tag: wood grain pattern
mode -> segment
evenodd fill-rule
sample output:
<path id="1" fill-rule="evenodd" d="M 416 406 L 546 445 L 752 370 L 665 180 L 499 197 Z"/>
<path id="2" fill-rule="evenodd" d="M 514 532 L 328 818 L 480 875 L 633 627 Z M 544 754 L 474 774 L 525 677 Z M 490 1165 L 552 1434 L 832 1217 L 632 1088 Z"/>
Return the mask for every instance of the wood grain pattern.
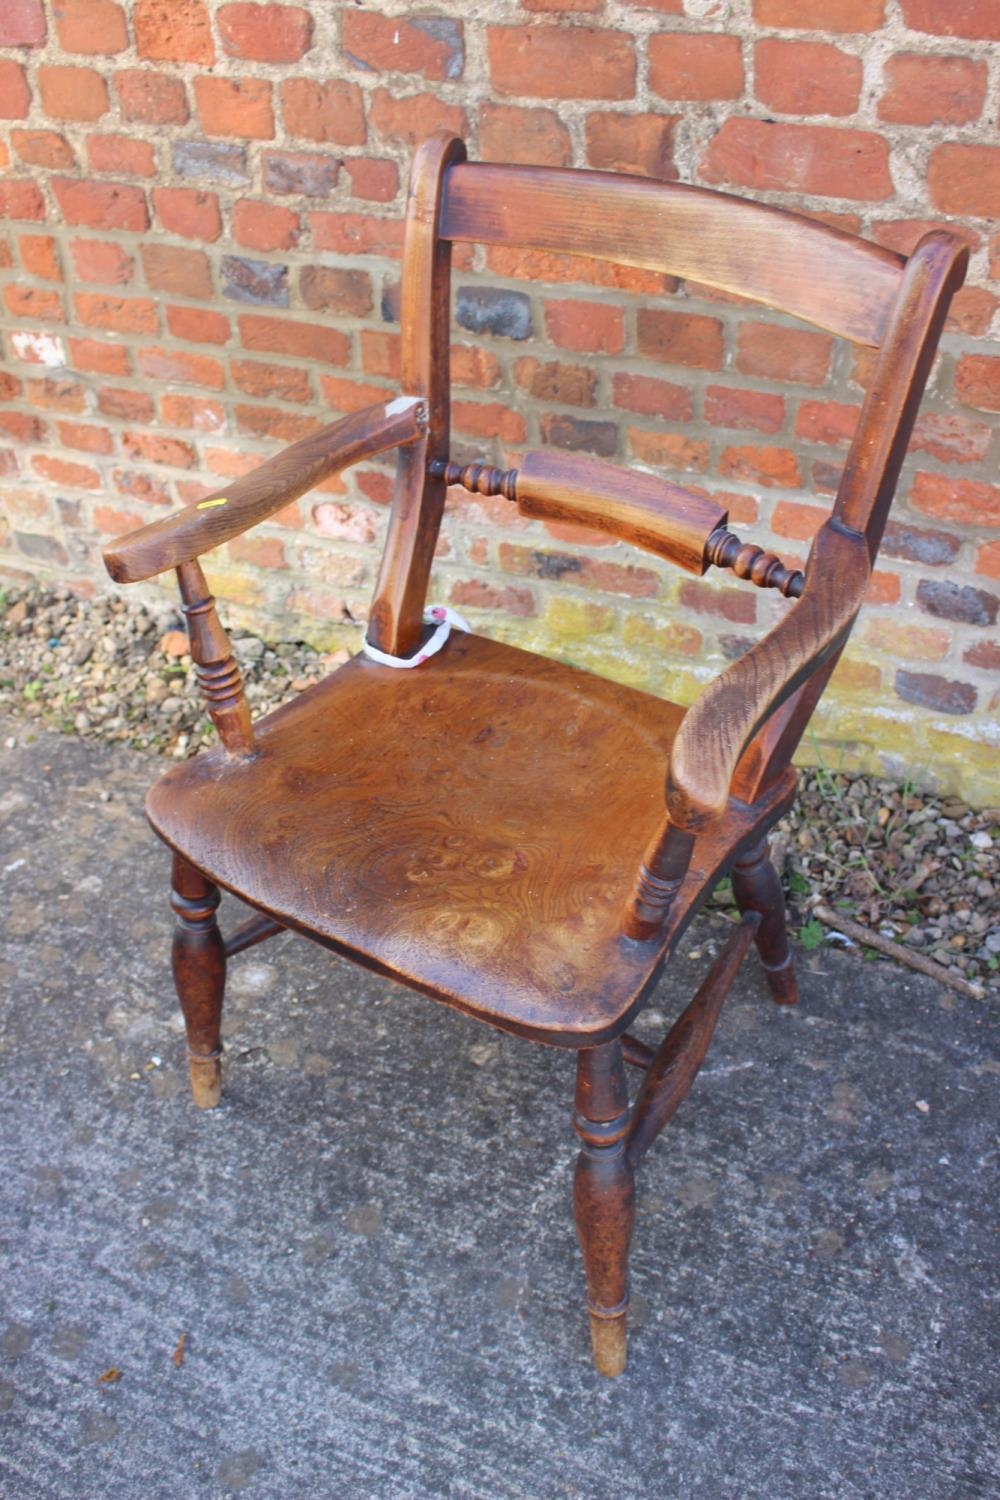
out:
<path id="1" fill-rule="evenodd" d="M 199 563 L 193 559 L 177 567 L 178 581 L 197 679 L 214 725 L 227 752 L 232 755 L 249 756 L 254 753 L 254 739 L 248 702 L 244 692 L 242 676 L 227 635 L 215 611 L 215 603 Z"/>
<path id="2" fill-rule="evenodd" d="M 120 583 L 135 583 L 194 559 L 248 530 L 338 471 L 397 446 L 412 444 L 422 438 L 426 425 L 426 408 L 422 400 L 393 398 L 350 415 L 293 444 L 246 475 L 201 500 L 106 545 L 102 555 L 111 578 Z"/>
<path id="3" fill-rule="evenodd" d="M 579 1051 L 573 1123 L 582 1143 L 575 1167 L 573 1191 L 574 1218 L 585 1267 L 594 1365 L 600 1374 L 613 1378 L 625 1370 L 627 1350 L 628 1258 L 635 1217 L 634 1171 L 625 1145 L 629 1126 L 629 1101 L 620 1040 L 596 1048 Z"/>
<path id="4" fill-rule="evenodd" d="M 448 177 L 441 232 L 450 239 L 525 246 L 593 257 L 677 275 L 778 308 L 856 342 L 876 347 L 881 341 L 899 285 L 904 258 L 858 238 L 791 213 L 703 188 L 600 172 L 540 167 L 472 164 L 455 168 Z"/>

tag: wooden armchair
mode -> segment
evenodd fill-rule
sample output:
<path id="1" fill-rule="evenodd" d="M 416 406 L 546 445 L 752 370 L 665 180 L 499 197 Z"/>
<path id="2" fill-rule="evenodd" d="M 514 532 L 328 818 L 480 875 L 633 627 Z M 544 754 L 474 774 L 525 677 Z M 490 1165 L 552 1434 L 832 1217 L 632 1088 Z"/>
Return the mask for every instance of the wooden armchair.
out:
<path id="1" fill-rule="evenodd" d="M 595 1364 L 608 1376 L 624 1369 L 627 1269 L 637 1163 L 692 1085 L 729 986 L 752 941 L 776 1002 L 797 1000 L 780 888 L 764 837 L 794 798 L 791 756 L 859 611 L 949 300 L 963 279 L 967 250 L 947 232 L 930 232 L 908 259 L 793 214 L 696 188 L 589 171 L 468 164 L 461 141 L 438 134 L 416 152 L 407 211 L 402 300 L 402 393 L 301 441 L 223 490 L 107 547 L 110 576 L 127 584 L 176 567 L 197 673 L 223 744 L 163 775 L 146 804 L 153 827 L 173 851 L 174 973 L 187 1028 L 194 1102 L 210 1108 L 220 1096 L 220 1022 L 227 958 L 287 927 L 493 1026 L 577 1053 L 575 1217 L 584 1257 Z M 453 241 L 528 245 L 670 272 L 783 310 L 879 353 L 832 513 L 817 535 L 804 575 L 729 532 L 721 506 L 671 483 L 574 455 L 530 452 L 516 471 L 452 463 L 449 453 L 449 272 Z M 700 575 L 713 566 L 797 601 L 769 634 L 723 672 L 690 710 L 463 630 L 439 627 L 431 655 L 424 598 L 447 485 L 505 497 L 525 515 L 583 521 Z M 395 501 L 363 653 L 252 727 L 238 670 L 197 560 L 350 463 L 399 448 Z M 688 923 L 727 871 L 743 917 L 694 998 L 655 1053 L 628 1033 Z M 226 940 L 215 924 L 220 886 L 234 892 L 260 914 Z M 630 1108 L 624 1063 L 645 1072 Z"/>

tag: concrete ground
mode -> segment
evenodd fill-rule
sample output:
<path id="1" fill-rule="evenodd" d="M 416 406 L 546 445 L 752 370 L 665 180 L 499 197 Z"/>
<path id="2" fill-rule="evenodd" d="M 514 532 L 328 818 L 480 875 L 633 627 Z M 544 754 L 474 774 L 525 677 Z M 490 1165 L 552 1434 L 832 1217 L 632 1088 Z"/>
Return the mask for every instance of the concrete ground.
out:
<path id="1" fill-rule="evenodd" d="M 141 819 L 142 796 L 158 765 L 124 750 L 39 733 L 13 720 L 0 726 L 0 1296 L 0 1494 L 7 1500 L 182 1500 L 236 1494 L 299 1500 L 607 1500 L 611 1497 L 951 1500 L 1000 1492 L 995 1420 L 996 1179 L 991 1170 L 996 1082 L 987 1008 L 901 970 L 829 950 L 802 958 L 802 1007 L 788 1014 L 769 1005 L 753 962 L 745 966 L 693 1094 L 644 1164 L 633 1258 L 634 1328 L 628 1373 L 612 1383 L 591 1372 L 570 1203 L 572 1058 L 497 1035 L 286 934 L 233 960 L 228 1004 L 226 1102 L 202 1115 L 189 1106 L 167 960 L 166 857 Z M 653 1001 L 661 1022 L 677 1013 L 719 941 L 719 919 L 702 920 Z"/>

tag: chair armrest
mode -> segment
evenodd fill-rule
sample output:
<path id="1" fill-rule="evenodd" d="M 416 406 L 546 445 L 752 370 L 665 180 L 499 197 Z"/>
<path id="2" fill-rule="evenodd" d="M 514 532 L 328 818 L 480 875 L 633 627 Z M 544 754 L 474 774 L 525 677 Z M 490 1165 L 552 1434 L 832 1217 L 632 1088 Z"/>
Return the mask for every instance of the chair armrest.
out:
<path id="1" fill-rule="evenodd" d="M 797 604 L 768 634 L 714 680 L 686 714 L 673 745 L 667 781 L 667 807 L 670 826 L 692 832 L 724 811 L 737 765 L 748 742 L 770 715 L 819 667 L 842 648 L 860 608 L 871 571 L 864 536 L 829 521 L 817 535 L 809 561 L 803 593 Z"/>
<path id="2" fill-rule="evenodd" d="M 425 402 L 419 397 L 401 396 L 345 417 L 281 451 L 248 474 L 203 499 L 108 544 L 102 554 L 110 576 L 118 583 L 136 583 L 193 559 L 250 529 L 332 474 L 396 446 L 414 443 L 426 434 L 427 414 Z"/>

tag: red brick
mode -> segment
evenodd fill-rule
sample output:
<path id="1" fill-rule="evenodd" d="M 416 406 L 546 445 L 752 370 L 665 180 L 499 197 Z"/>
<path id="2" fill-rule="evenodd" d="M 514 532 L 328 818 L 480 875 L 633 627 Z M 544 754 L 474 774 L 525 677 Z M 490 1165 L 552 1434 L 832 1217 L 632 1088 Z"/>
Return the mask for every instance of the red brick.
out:
<path id="1" fill-rule="evenodd" d="M 946 142 L 932 149 L 928 168 L 928 185 L 931 203 L 941 212 L 963 216 L 990 218 L 1000 217 L 1000 147 L 951 142 Z"/>
<path id="2" fill-rule="evenodd" d="M 391 202 L 396 198 L 400 185 L 398 169 L 394 161 L 382 158 L 359 157 L 346 159 L 343 164 L 351 183 L 351 193 L 353 197 L 373 202 Z"/>
<path id="3" fill-rule="evenodd" d="M 774 507 L 770 523 L 770 529 L 776 536 L 799 540 L 811 541 L 820 525 L 828 518 L 828 508 L 785 500 L 779 500 Z"/>
<path id="4" fill-rule="evenodd" d="M 42 0 L 5 0 L 0 10 L 0 47 L 39 47 L 46 41 L 46 24 Z"/>
<path id="5" fill-rule="evenodd" d="M 619 354 L 623 351 L 625 334 L 623 313 L 620 307 L 574 300 L 544 303 L 545 323 L 548 336 L 557 346 L 579 352 Z"/>
<path id="6" fill-rule="evenodd" d="M 52 179 L 52 186 L 63 217 L 67 224 L 106 230 L 145 230 L 149 223 L 145 192 L 140 187 L 115 183 L 99 183 L 82 180 L 56 177 Z"/>
<path id="7" fill-rule="evenodd" d="M 271 139 L 274 135 L 274 118 L 271 96 L 271 84 L 265 80 L 250 78 L 237 79 L 204 75 L 194 78 L 195 103 L 203 128 L 210 134 L 258 139 Z"/>
<path id="8" fill-rule="evenodd" d="M 592 112 L 586 118 L 586 148 L 588 164 L 595 169 L 638 174 L 660 180 L 673 180 L 678 174 L 673 155 L 673 129 L 679 117 L 656 114 L 627 115 L 614 112 Z"/>
<path id="9" fill-rule="evenodd" d="M 21 119 L 27 116 L 30 108 L 31 96 L 23 66 L 11 59 L 0 60 L 0 119 Z"/>
<path id="10" fill-rule="evenodd" d="M 883 25 L 885 0 L 754 0 L 753 17 L 761 25 L 793 29 L 818 30 L 847 33 L 876 31 Z"/>
<path id="11" fill-rule="evenodd" d="M 682 579 L 678 592 L 678 601 L 682 607 L 703 614 L 711 614 L 735 623 L 752 624 L 756 622 L 757 600 L 753 589 L 710 585 L 693 579 Z"/>
<path id="12" fill-rule="evenodd" d="M 46 235 L 23 235 L 18 239 L 21 263 L 28 273 L 42 279 L 57 281 L 62 279 L 62 273 L 56 241 L 53 237 Z"/>
<path id="13" fill-rule="evenodd" d="M 401 368 L 401 343 L 399 335 L 379 330 L 366 329 L 361 331 L 362 367 L 366 374 L 379 376 L 389 379 L 399 379 Z"/>
<path id="14" fill-rule="evenodd" d="M 209 18 L 204 0 L 135 0 L 133 15 L 137 50 L 141 58 L 206 64 L 214 61 L 215 55 Z"/>
<path id="15" fill-rule="evenodd" d="M 935 35 L 963 37 L 972 40 L 1000 40 L 1000 13 L 994 0 L 901 0 L 904 23 L 912 29 Z"/>
<path id="16" fill-rule="evenodd" d="M 920 472 L 915 475 L 909 497 L 909 504 L 920 512 L 959 524 L 979 527 L 1000 526 L 1000 487 L 976 481 L 954 479 L 946 475 Z"/>
<path id="17" fill-rule="evenodd" d="M 775 446 L 737 446 L 724 449 L 720 462 L 720 474 L 749 483 L 756 483 L 768 487 L 797 487 L 803 482 L 796 456 L 789 450 Z"/>
<path id="18" fill-rule="evenodd" d="M 57 425 L 60 440 L 65 446 L 87 452 L 102 454 L 110 453 L 113 448 L 112 436 L 108 428 L 84 423 L 60 421 Z"/>
<path id="19" fill-rule="evenodd" d="M 702 101 L 739 98 L 743 91 L 744 79 L 741 44 L 738 36 L 715 33 L 666 32 L 649 37 L 649 86 L 652 92 L 667 100 Z"/>
<path id="20" fill-rule="evenodd" d="M 225 384 L 225 369 L 219 361 L 209 356 L 174 350 L 165 350 L 159 347 L 144 347 L 137 352 L 137 363 L 140 374 L 152 379 L 200 385 L 213 389 L 222 389 Z"/>
<path id="21" fill-rule="evenodd" d="M 147 142 L 120 135 L 93 135 L 88 138 L 87 147 L 90 166 L 97 172 L 117 172 L 129 175 L 152 176 L 156 170 L 154 147 Z"/>
<path id="22" fill-rule="evenodd" d="M 0 400 L 6 401 L 15 399 L 21 394 L 22 384 L 18 379 L 8 372 L 0 370 Z"/>
<path id="23" fill-rule="evenodd" d="M 632 99 L 635 88 L 635 58 L 632 40 L 617 31 L 574 26 L 571 35 L 559 24 L 487 28 L 487 39 L 492 87 L 500 94 L 510 97 L 621 100 Z"/>
<path id="24" fill-rule="evenodd" d="M 103 534 L 113 536 L 120 536 L 135 529 L 143 524 L 145 518 L 133 512 L 129 512 L 105 505 L 96 505 L 92 513 L 95 527 Z"/>
<path id="25" fill-rule="evenodd" d="M 445 130 L 463 137 L 467 132 L 467 118 L 464 110 L 458 106 L 445 103 L 436 94 L 426 93 L 403 97 L 388 89 L 380 88 L 373 93 L 369 106 L 369 120 L 376 132 L 385 140 L 401 142 L 414 147 L 435 131 Z"/>
<path id="26" fill-rule="evenodd" d="M 193 299 L 210 299 L 213 293 L 210 264 L 203 251 L 151 242 L 142 246 L 141 251 L 147 286 L 152 290 Z"/>
<path id="27" fill-rule="evenodd" d="M 3 299 L 8 311 L 12 316 L 29 319 L 38 322 L 64 322 L 64 309 L 61 293 L 54 291 L 44 291 L 36 288 L 9 283 L 4 289 Z"/>
<path id="28" fill-rule="evenodd" d="M 77 380 L 64 376 L 48 376 L 43 378 L 28 380 L 26 388 L 29 404 L 44 409 L 56 410 L 71 413 L 81 413 L 86 409 L 88 392 L 86 386 Z"/>
<path id="29" fill-rule="evenodd" d="M 63 134 L 53 131 L 35 131 L 12 129 L 11 142 L 19 158 L 27 164 L 52 168 L 67 168 L 75 166 L 76 158 L 72 147 Z"/>
<path id="30" fill-rule="evenodd" d="M 863 201 L 882 201 L 894 193 L 888 165 L 888 142 L 882 137 L 870 132 L 812 125 L 783 124 L 738 117 L 725 121 L 702 159 L 701 174 L 705 182 L 729 184 L 759 190 L 778 190 Z"/>
<path id="31" fill-rule="evenodd" d="M 655 597 L 660 591 L 660 576 L 648 568 L 624 565 L 560 552 L 536 550 L 502 541 L 499 548 L 499 562 L 503 571 L 516 575 L 544 579 L 561 579 L 574 585 L 634 597 Z"/>
<path id="32" fill-rule="evenodd" d="M 946 323 L 946 331 L 963 333 L 978 336 L 988 333 L 1000 300 L 985 288 L 976 286 L 966 286 L 959 289 L 953 298 Z"/>
<path id="33" fill-rule="evenodd" d="M 304 78 L 284 80 L 280 90 L 282 112 L 286 129 L 290 135 L 346 146 L 365 145 L 366 129 L 363 97 L 360 89 L 356 84 L 336 79 L 326 82 Z"/>
<path id="34" fill-rule="evenodd" d="M 650 377 L 618 372 L 613 376 L 613 401 L 615 406 L 634 412 L 681 422 L 693 420 L 693 404 L 691 394 L 688 388 Z"/>
<path id="35" fill-rule="evenodd" d="M 91 68 L 46 64 L 38 67 L 37 80 L 45 113 L 53 118 L 84 122 L 96 120 L 108 111 L 109 105 L 107 85 L 99 74 Z"/>
<path id="36" fill-rule="evenodd" d="M 676 280 L 660 273 L 581 255 L 558 254 L 541 250 L 516 246 L 490 246 L 487 251 L 487 267 L 501 277 L 520 277 L 535 283 L 556 283 L 585 284 L 653 296 L 676 289 Z"/>
<path id="37" fill-rule="evenodd" d="M 955 412 L 942 413 L 924 412 L 917 420 L 910 443 L 910 452 L 925 452 L 944 462 L 959 463 L 978 462 L 986 456 L 992 436 L 992 426 L 963 416 Z"/>
<path id="38" fill-rule="evenodd" d="M 192 468 L 197 461 L 197 454 L 191 445 L 180 440 L 154 433 L 128 431 L 122 434 L 122 447 L 128 457 L 134 461 L 142 460 L 156 464 L 164 464 L 182 468 Z"/>
<path id="39" fill-rule="evenodd" d="M 497 438 L 506 443 L 523 443 L 526 438 L 526 426 L 523 416 L 502 402 L 486 402 L 452 401 L 452 424 L 457 431 L 486 439 Z"/>
<path id="40" fill-rule="evenodd" d="M 276 537 L 248 536 L 234 538 L 229 544 L 228 551 L 234 561 L 247 563 L 253 566 L 275 569 L 284 569 L 288 566 L 283 542 Z"/>
<path id="41" fill-rule="evenodd" d="M 834 342 L 830 336 L 805 330 L 785 328 L 766 323 L 744 322 L 738 328 L 735 366 L 743 373 L 764 378 L 813 385 L 823 384 L 829 372 Z"/>
<path id="42" fill-rule="evenodd" d="M 457 580 L 453 585 L 449 597 L 450 603 L 458 609 L 464 608 L 497 611 L 515 617 L 531 617 L 537 613 L 535 601 L 530 590 L 510 586 L 499 588 L 480 579 Z"/>
<path id="43" fill-rule="evenodd" d="M 153 333 L 157 331 L 158 323 L 156 304 L 151 299 L 111 297 L 106 295 L 80 293 L 75 296 L 74 303 L 78 319 L 86 326 L 103 328 L 120 333 Z"/>
<path id="44" fill-rule="evenodd" d="M 125 248 L 117 243 L 94 240 L 76 239 L 69 244 L 76 277 L 81 281 L 117 285 L 126 284 L 134 278 L 134 264 L 132 257 Z"/>
<path id="45" fill-rule="evenodd" d="M 286 354 L 308 360 L 319 360 L 329 364 L 342 366 L 348 363 L 351 350 L 351 342 L 348 336 L 337 330 L 319 325 L 315 321 L 307 323 L 294 322 L 289 318 L 278 318 L 252 314 L 239 317 L 240 336 L 244 349 Z"/>
<path id="46" fill-rule="evenodd" d="M 345 255 L 376 255 L 399 258 L 402 252 L 403 222 L 396 219 L 382 219 L 356 214 L 312 213 L 310 219 L 315 248 Z"/>
<path id="47" fill-rule="evenodd" d="M 347 413 L 360 410 L 377 402 L 383 402 L 396 393 L 383 386 L 363 383 L 350 379 L 320 375 L 320 385 L 324 399 L 333 411 L 340 413 Z"/>
<path id="48" fill-rule="evenodd" d="M 54 10 L 58 38 L 63 49 L 70 53 L 111 55 L 124 51 L 129 45 L 128 31 L 122 7 L 111 0 L 60 0 Z"/>
<path id="49" fill-rule="evenodd" d="M 464 68 L 464 43 L 462 22 L 440 17 L 408 19 L 405 15 L 383 16 L 374 11 L 346 9 L 342 11 L 341 49 L 348 61 L 369 70 L 418 74 L 430 81 L 440 82 L 460 77 Z"/>
<path id="50" fill-rule="evenodd" d="M 755 50 L 755 95 L 767 108 L 786 114 L 843 116 L 855 113 L 859 102 L 863 71 L 861 60 L 830 44 L 820 42 L 767 39 L 757 43 Z"/>
<path id="51" fill-rule="evenodd" d="M 0 411 L 0 428 L 8 438 L 18 442 L 37 444 L 44 440 L 47 429 L 46 425 L 40 418 L 23 413 Z"/>
<path id="52" fill-rule="evenodd" d="M 0 179 L 0 219 L 38 221 L 46 218 L 46 206 L 40 190 L 34 181 L 9 178 L 5 180 Z"/>
<path id="53" fill-rule="evenodd" d="M 371 311 L 374 304 L 374 297 L 371 279 L 366 271 L 331 267 L 305 266 L 299 272 L 299 289 L 302 300 L 310 309 L 335 313 L 355 317 L 363 317 Z"/>
<path id="54" fill-rule="evenodd" d="M 238 430 L 260 437 L 273 438 L 288 443 L 295 442 L 315 432 L 320 424 L 314 417 L 292 415 L 273 408 L 259 408 L 240 405 L 234 408 Z"/>
<path id="55" fill-rule="evenodd" d="M 128 421 L 152 421 L 154 414 L 154 407 L 152 399 L 148 394 L 115 388 L 106 388 L 99 392 L 98 401 L 99 410 L 106 416 Z"/>
<path id="56" fill-rule="evenodd" d="M 498 359 L 487 350 L 460 345 L 453 345 L 450 352 L 451 376 L 454 385 L 484 389 L 492 389 L 499 385 L 502 374 Z"/>
<path id="57" fill-rule="evenodd" d="M 308 10 L 301 7 L 277 4 L 234 3 L 222 6 L 216 17 L 223 48 L 228 55 L 267 63 L 285 63 L 298 61 L 312 46 L 313 22 Z"/>
<path id="58" fill-rule="evenodd" d="M 603 9 L 604 0 L 521 0 L 523 9 L 532 13 L 595 13 Z"/>
<path id="59" fill-rule="evenodd" d="M 705 473 L 709 468 L 710 449 L 707 441 L 691 438 L 686 433 L 652 432 L 637 428 L 628 428 L 628 439 L 632 452 L 641 462 L 657 467 L 683 472 Z"/>
<path id="60" fill-rule="evenodd" d="M 784 423 L 785 405 L 783 398 L 778 395 L 719 386 L 707 386 L 705 393 L 704 414 L 707 421 L 715 426 L 754 430 L 770 434 L 778 432 Z"/>
<path id="61" fill-rule="evenodd" d="M 1000 411 L 1000 358 L 966 354 L 959 359 L 955 375 L 955 386 L 958 397 L 966 405 L 985 411 Z"/>
<path id="62" fill-rule="evenodd" d="M 570 165 L 572 145 L 568 129 L 555 112 L 546 108 L 529 108 L 486 102 L 479 107 L 479 156 L 481 160 L 556 166 Z"/>
<path id="63" fill-rule="evenodd" d="M 1000 541 L 993 541 L 979 548 L 976 558 L 975 569 L 976 573 L 990 577 L 1000 579 Z"/>
<path id="64" fill-rule="evenodd" d="M 129 69 L 115 73 L 114 86 L 119 99 L 122 116 L 125 120 L 141 123 L 184 125 L 190 117 L 184 80 L 164 74 L 143 69 Z"/>
<path id="65" fill-rule="evenodd" d="M 557 362 L 542 363 L 535 357 L 529 356 L 517 360 L 513 371 L 516 383 L 536 400 L 579 406 L 593 407 L 596 401 L 597 371 L 587 366 L 569 365 Z"/>
<path id="66" fill-rule="evenodd" d="M 71 365 L 75 370 L 103 374 L 127 375 L 131 368 L 130 352 L 122 346 L 89 339 L 69 339 Z"/>
<path id="67" fill-rule="evenodd" d="M 704 315 L 675 312 L 652 308 L 640 308 L 637 314 L 637 346 L 640 352 L 668 364 L 677 364 L 706 369 L 721 369 L 724 351 L 723 326 L 719 320 Z"/>
<path id="68" fill-rule="evenodd" d="M 166 187 L 153 189 L 153 204 L 163 229 L 183 237 L 213 242 L 219 238 L 222 228 L 218 199 L 214 193 L 186 187 Z"/>
<path id="69" fill-rule="evenodd" d="M 282 206 L 242 198 L 235 204 L 233 216 L 233 235 L 239 245 L 263 251 L 272 251 L 292 248 L 297 242 L 300 232 L 300 222 L 297 214 Z"/>
<path id="70" fill-rule="evenodd" d="M 987 83 L 987 66 L 985 60 L 956 56 L 932 56 L 910 53 L 898 53 L 887 60 L 885 67 L 885 88 L 878 105 L 878 117 L 887 122 L 923 125 L 939 123 L 963 124 L 979 119 L 985 99 Z"/>
<path id="71" fill-rule="evenodd" d="M 848 443 L 853 436 L 857 423 L 860 408 L 840 403 L 808 401 L 801 403 L 796 420 L 795 434 L 806 441 L 832 445 Z"/>
<path id="72" fill-rule="evenodd" d="M 96 490 L 102 488 L 103 482 L 99 472 L 90 466 L 47 455 L 37 455 L 32 460 L 32 466 L 40 476 L 55 483 L 72 487 Z"/>
<path id="73" fill-rule="evenodd" d="M 248 360 L 232 359 L 230 368 L 233 382 L 242 393 L 261 398 L 271 398 L 295 402 L 307 402 L 313 400 L 313 391 L 308 371 L 293 367 Z"/>
<path id="74" fill-rule="evenodd" d="M 223 314 L 206 310 L 175 306 L 171 306 L 166 309 L 167 328 L 174 337 L 187 341 L 219 345 L 227 343 L 232 333 L 229 319 Z"/>

